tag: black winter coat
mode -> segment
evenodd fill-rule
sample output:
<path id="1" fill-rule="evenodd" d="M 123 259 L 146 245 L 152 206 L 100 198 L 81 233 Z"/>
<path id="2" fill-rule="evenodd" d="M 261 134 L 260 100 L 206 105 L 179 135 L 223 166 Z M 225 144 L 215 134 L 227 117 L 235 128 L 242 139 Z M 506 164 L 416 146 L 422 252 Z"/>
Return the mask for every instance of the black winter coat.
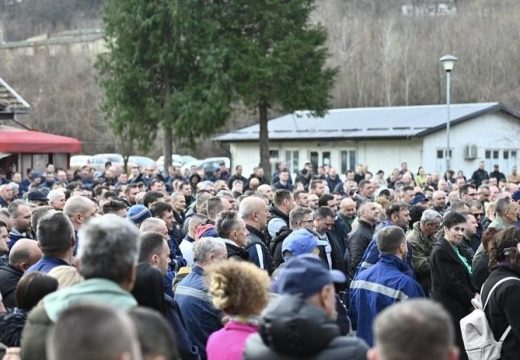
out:
<path id="1" fill-rule="evenodd" d="M 470 274 L 467 269 L 454 250 L 451 245 L 445 238 L 442 238 L 433 245 L 431 269 L 432 271 L 432 295 L 433 299 L 441 303 L 451 316 L 456 331 L 458 348 L 464 349 L 463 344 L 459 321 L 473 310 L 471 302 L 477 291 L 472 282 Z M 469 257 L 462 247 L 459 246 L 459 252 L 468 259 L 469 264 L 471 264 Z M 461 351 L 461 358 L 465 358 L 465 353 Z"/>
<path id="2" fill-rule="evenodd" d="M 357 229 L 350 234 L 348 240 L 348 248 L 350 256 L 349 267 L 348 271 L 350 276 L 354 277 L 358 266 L 361 261 L 366 250 L 372 239 L 374 232 L 374 226 L 360 219 L 358 222 L 359 223 Z"/>
<path id="3" fill-rule="evenodd" d="M 272 301 L 262 316 L 259 334 L 251 335 L 247 340 L 244 353 L 244 360 L 288 360 L 292 359 L 309 360 L 331 360 L 340 359 L 359 360 L 366 359 L 367 346 L 360 338 L 345 336 L 341 336 L 337 324 L 331 319 L 327 317 L 324 311 L 296 296 L 282 295 Z"/>
<path id="4" fill-rule="evenodd" d="M 9 265 L 0 267 L 0 292 L 3 296 L 3 302 L 6 308 L 14 308 L 16 305 L 15 295 L 15 291 L 17 284 L 21 278 L 24 273 L 14 268 Z"/>
<path id="5" fill-rule="evenodd" d="M 502 347 L 501 356 L 501 360 L 507 360 L 520 359 L 520 311 L 518 311 L 518 304 L 520 304 L 520 280 L 515 280 L 511 279 L 499 285 L 492 293 L 485 311 L 487 318 L 494 335 L 494 338 L 498 341 L 508 326 L 511 325 L 512 329 L 504 341 Z M 504 266 L 499 266 L 492 271 L 488 279 L 485 283 L 482 295 L 482 301 L 485 302 L 492 287 L 500 280 L 507 277 L 515 277 L 520 279 L 519 274 Z"/>

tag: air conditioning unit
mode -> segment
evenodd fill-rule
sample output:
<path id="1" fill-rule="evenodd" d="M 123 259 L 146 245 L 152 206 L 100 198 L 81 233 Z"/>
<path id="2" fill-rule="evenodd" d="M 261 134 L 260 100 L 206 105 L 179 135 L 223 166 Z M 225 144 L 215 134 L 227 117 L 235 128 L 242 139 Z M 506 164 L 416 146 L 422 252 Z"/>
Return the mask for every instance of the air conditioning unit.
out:
<path id="1" fill-rule="evenodd" d="M 478 157 L 478 149 L 477 145 L 466 145 L 464 148 L 464 159 L 467 160 L 472 160 Z"/>

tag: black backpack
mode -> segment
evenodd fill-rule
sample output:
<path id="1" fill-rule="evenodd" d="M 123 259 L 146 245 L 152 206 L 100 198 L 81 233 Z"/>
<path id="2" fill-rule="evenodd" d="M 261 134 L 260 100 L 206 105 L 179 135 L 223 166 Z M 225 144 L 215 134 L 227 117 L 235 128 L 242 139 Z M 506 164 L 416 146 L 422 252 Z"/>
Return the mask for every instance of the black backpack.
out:
<path id="1" fill-rule="evenodd" d="M 276 234 L 274 238 L 270 241 L 269 248 L 273 257 L 275 262 L 275 266 L 277 267 L 284 262 L 282 254 L 282 245 L 285 238 L 293 231 L 287 226 L 283 226 Z"/>

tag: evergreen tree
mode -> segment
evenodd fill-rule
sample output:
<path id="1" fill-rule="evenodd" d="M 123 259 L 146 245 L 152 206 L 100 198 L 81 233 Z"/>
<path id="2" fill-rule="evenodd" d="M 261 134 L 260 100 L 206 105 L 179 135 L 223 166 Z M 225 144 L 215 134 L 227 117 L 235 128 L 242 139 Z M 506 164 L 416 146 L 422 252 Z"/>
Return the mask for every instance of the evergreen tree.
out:
<path id="1" fill-rule="evenodd" d="M 306 109 L 317 115 L 322 115 L 330 106 L 329 92 L 332 88 L 337 70 L 326 66 L 328 52 L 324 45 L 327 37 L 326 29 L 318 24 L 313 24 L 310 20 L 310 16 L 315 7 L 315 0 L 230 0 L 222 2 L 227 6 L 225 25 L 229 36 L 230 45 L 234 53 L 232 71 L 237 93 L 245 105 L 258 111 L 260 130 L 260 164 L 264 169 L 266 176 L 270 179 L 268 124 L 268 110 L 276 106 L 287 112 Z"/>
<path id="2" fill-rule="evenodd" d="M 208 136 L 225 123 L 230 113 L 231 91 L 232 83 L 227 68 L 229 53 L 217 40 L 219 25 L 216 12 L 221 10 L 219 5 L 210 0 L 153 0 L 149 1 L 133 0 L 108 0 L 104 2 L 103 15 L 108 52 L 100 57 L 98 63 L 102 78 L 101 82 L 106 94 L 104 109 L 115 131 L 129 141 L 135 139 L 140 148 L 146 149 L 152 143 L 159 128 L 163 128 L 165 135 L 164 149 L 165 171 L 171 163 L 172 133 L 177 140 Z"/>

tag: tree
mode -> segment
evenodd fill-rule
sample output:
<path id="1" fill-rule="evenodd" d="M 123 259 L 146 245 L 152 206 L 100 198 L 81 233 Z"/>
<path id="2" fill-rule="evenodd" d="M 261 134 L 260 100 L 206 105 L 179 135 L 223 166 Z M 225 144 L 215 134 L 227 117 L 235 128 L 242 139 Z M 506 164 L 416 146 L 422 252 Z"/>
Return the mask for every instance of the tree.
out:
<path id="1" fill-rule="evenodd" d="M 219 25 L 215 20 L 219 5 L 210 0 L 147 1 L 133 0 L 109 0 L 104 3 L 103 15 L 108 52 L 99 58 L 98 64 L 102 77 L 101 83 L 106 95 L 104 110 L 117 134 L 124 134 L 125 138 L 135 139 L 140 148 L 147 149 L 153 141 L 158 128 L 162 128 L 165 134 L 164 153 L 165 172 L 171 163 L 172 137 L 189 138 L 208 136 L 225 123 L 230 113 L 231 92 L 231 80 L 228 75 L 229 53 L 217 40 Z"/>
<path id="2" fill-rule="evenodd" d="M 242 0 L 232 0 L 223 2 L 227 7 L 226 18 L 224 22 L 231 48 L 234 53 L 232 71 L 237 93 L 240 98 L 247 107 L 257 110 L 260 128 L 260 166 L 264 169 L 266 176 L 270 178 L 268 126 L 268 113 L 271 108 L 280 107 L 282 111 L 289 112 L 306 109 L 317 115 L 322 115 L 330 106 L 329 92 L 333 86 L 336 69 L 325 66 L 329 54 L 324 45 L 327 38 L 326 30 L 320 25 L 310 23 L 310 16 L 315 7 L 315 0 L 256 1 Z"/>

